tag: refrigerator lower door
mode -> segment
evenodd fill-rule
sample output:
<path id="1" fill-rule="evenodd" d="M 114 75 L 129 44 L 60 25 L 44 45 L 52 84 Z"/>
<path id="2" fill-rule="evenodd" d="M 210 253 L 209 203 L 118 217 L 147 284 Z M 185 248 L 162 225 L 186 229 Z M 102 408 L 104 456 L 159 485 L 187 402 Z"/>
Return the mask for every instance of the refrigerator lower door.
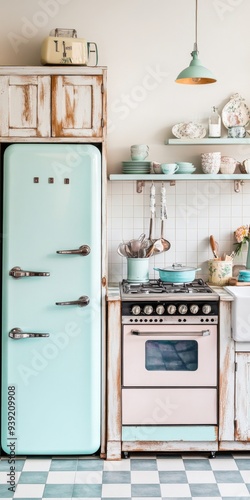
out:
<path id="1" fill-rule="evenodd" d="M 2 391 L 1 414 L 1 443 L 3 449 L 8 455 L 13 448 L 16 455 L 73 454 L 90 454 L 96 452 L 100 445 L 101 377 L 101 156 L 98 147 L 91 145 L 49 144 L 17 144 L 8 146 L 4 154 L 3 231 L 2 315 Z"/>

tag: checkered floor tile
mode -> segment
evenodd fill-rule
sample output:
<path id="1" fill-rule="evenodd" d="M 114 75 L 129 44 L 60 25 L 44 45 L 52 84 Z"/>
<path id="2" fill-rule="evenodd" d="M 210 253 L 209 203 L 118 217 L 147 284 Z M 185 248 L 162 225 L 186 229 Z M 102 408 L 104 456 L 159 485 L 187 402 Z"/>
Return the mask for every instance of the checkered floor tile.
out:
<path id="1" fill-rule="evenodd" d="M 94 499 L 99 500 L 179 500 L 245 500 L 250 499 L 250 453 L 223 454 L 218 453 L 215 458 L 211 458 L 206 454 L 175 454 L 157 455 L 147 454 L 143 455 L 131 454 L 129 458 L 118 461 L 104 461 L 98 458 L 88 457 L 60 459 L 56 458 L 41 458 L 15 459 L 14 466 L 5 457 L 0 460 L 0 498 L 25 500 L 60 499 L 68 500 L 78 498 L 86 500 Z"/>

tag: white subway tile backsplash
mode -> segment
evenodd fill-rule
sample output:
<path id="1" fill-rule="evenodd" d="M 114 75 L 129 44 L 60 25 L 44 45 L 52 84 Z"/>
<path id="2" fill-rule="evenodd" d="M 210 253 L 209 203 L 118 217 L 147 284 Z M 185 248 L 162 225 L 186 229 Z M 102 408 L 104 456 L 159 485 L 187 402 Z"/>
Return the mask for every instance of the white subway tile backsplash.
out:
<path id="1" fill-rule="evenodd" d="M 185 249 L 186 251 L 185 247 L 184 250 L 180 248 L 181 249 L 176 250 L 175 255 L 176 259 L 172 261 L 178 263 L 182 263 L 185 264 L 186 262 L 186 253 Z"/>
<path id="2" fill-rule="evenodd" d="M 173 230 L 174 228 L 174 231 L 176 226 L 175 222 L 175 218 L 169 217 L 165 220 L 164 224 L 165 230 L 170 231 L 168 230 Z"/>
<path id="3" fill-rule="evenodd" d="M 209 214 L 209 206 L 204 206 L 199 209 L 201 210 L 198 210 L 198 217 L 201 218 L 205 218 L 205 217 L 207 218 Z"/>
<path id="4" fill-rule="evenodd" d="M 242 192 L 238 193 L 234 192 L 235 193 L 232 193 L 231 199 L 231 203 L 232 207 L 235 206 L 242 206 L 243 200 L 243 196 Z M 245 199 L 245 194 L 244 197 Z"/>
<path id="5" fill-rule="evenodd" d="M 175 194 L 168 194 L 167 192 L 166 197 L 167 207 L 174 206 L 175 206 L 176 202 L 176 199 Z"/>
<path id="6" fill-rule="evenodd" d="M 186 184 L 188 183 L 182 181 L 176 182 L 176 187 L 175 185 L 176 193 L 177 196 L 181 194 L 186 194 L 187 190 L 187 186 Z"/>
<path id="7" fill-rule="evenodd" d="M 125 182 L 123 183 L 122 184 L 122 191 L 123 195 L 130 195 L 134 196 L 135 192 L 134 186 L 135 188 L 134 182 Z"/>
<path id="8" fill-rule="evenodd" d="M 220 218 L 220 236 L 223 237 L 227 235 L 230 240 L 231 228 L 231 218 L 229 213 L 227 217 Z"/>
<path id="9" fill-rule="evenodd" d="M 220 197 L 220 205 L 223 206 L 231 207 L 231 200 L 232 198 L 230 194 L 222 194 Z"/>
<path id="10" fill-rule="evenodd" d="M 174 205 L 175 206 L 168 205 L 167 208 L 167 213 L 168 219 L 170 218 L 174 218 L 176 215 L 176 206 Z"/>
<path id="11" fill-rule="evenodd" d="M 239 227 L 243 224 L 245 224 L 245 222 L 243 222 L 243 218 L 240 214 L 237 216 L 235 216 L 234 210 L 233 213 L 231 220 L 231 231 L 233 232 Z M 242 212 L 242 208 L 241 206 L 241 210 Z"/>
<path id="12" fill-rule="evenodd" d="M 109 240 L 109 245 L 110 245 L 114 246 L 112 245 L 116 244 L 116 247 L 123 239 L 123 231 L 122 227 L 120 228 L 112 228 L 110 233 L 111 235 L 111 240 Z"/>
<path id="13" fill-rule="evenodd" d="M 250 221 L 250 204 L 249 206 L 250 200 L 248 200 L 248 205 L 243 205 L 243 215 L 244 219 L 245 217 L 249 218 Z M 248 223 L 249 225 L 249 222 Z"/>
<path id="14" fill-rule="evenodd" d="M 204 231 L 204 234 L 207 234 L 208 228 L 208 217 L 198 217 L 197 224 L 199 237 Z"/>
<path id="15" fill-rule="evenodd" d="M 213 232 L 218 232 L 220 227 L 220 220 L 219 215 L 217 218 L 213 218 L 215 217 L 209 219 L 209 235 L 215 233 Z"/>
<path id="16" fill-rule="evenodd" d="M 181 243 L 186 244 L 183 246 L 186 246 L 187 240 L 187 230 L 188 229 L 184 228 L 180 230 L 182 231 L 177 231 L 175 240 L 178 245 Z"/>
<path id="17" fill-rule="evenodd" d="M 186 228 L 186 221 L 184 217 L 181 218 L 181 217 L 176 216 L 175 225 L 177 231 L 181 231 L 182 229 Z"/>
<path id="18" fill-rule="evenodd" d="M 170 250 L 149 259 L 149 276 L 158 278 L 158 272 L 154 271 L 153 267 L 166 267 L 176 262 L 202 268 L 199 274 L 207 280 L 207 261 L 213 257 L 209 243 L 209 235 L 213 234 L 220 247 L 220 253 L 233 251 L 235 241 L 233 232 L 242 224 L 250 224 L 250 182 L 245 181 L 239 193 L 235 193 L 233 182 L 229 181 L 187 182 L 177 180 L 174 187 L 165 181 L 168 217 L 164 223 L 164 236 L 171 244 Z M 149 206 L 149 197 L 151 182 L 146 182 L 142 193 L 136 193 L 136 182 L 116 182 L 108 182 L 108 244 L 109 266 L 109 282 L 116 282 L 127 276 L 127 260 L 118 255 L 117 248 L 121 241 L 136 238 L 143 232 L 148 238 L 150 213 Z M 153 238 L 160 238 L 160 198 L 161 182 L 155 182 L 156 194 L 156 215 L 153 226 Z M 241 256 L 236 258 L 235 263 L 240 264 L 245 264 L 246 254 L 246 248 Z"/>
<path id="19" fill-rule="evenodd" d="M 197 263 L 198 254 L 197 250 L 197 246 L 196 245 L 196 250 L 192 251 L 190 248 L 190 246 L 188 243 L 187 248 L 186 263 L 190 265 L 191 265 L 191 261 L 195 266 Z"/>
<path id="20" fill-rule="evenodd" d="M 210 218 L 213 217 L 214 217 L 218 218 L 220 215 L 220 206 L 218 204 L 214 204 L 214 203 L 208 206 L 208 213 Z"/>
<path id="21" fill-rule="evenodd" d="M 191 229 L 187 228 L 187 239 L 188 245 L 193 245 L 192 249 L 193 248 L 194 250 L 197 246 L 197 244 L 198 234 L 197 229 Z"/>
<path id="22" fill-rule="evenodd" d="M 186 225 L 188 229 L 196 229 L 196 231 L 198 226 L 197 221 L 197 214 L 193 213 L 191 217 L 191 214 L 186 220 Z"/>
<path id="23" fill-rule="evenodd" d="M 121 203 L 121 195 L 117 194 L 112 194 L 112 201 L 111 206 L 113 207 L 117 206 L 120 207 Z"/>

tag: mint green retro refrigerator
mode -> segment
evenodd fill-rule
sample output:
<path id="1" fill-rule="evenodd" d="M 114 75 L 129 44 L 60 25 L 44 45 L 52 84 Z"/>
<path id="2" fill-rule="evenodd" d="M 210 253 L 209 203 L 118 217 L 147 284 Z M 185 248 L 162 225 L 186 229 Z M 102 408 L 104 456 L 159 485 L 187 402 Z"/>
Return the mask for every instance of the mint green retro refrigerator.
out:
<path id="1" fill-rule="evenodd" d="M 93 454 L 100 448 L 101 404 L 101 154 L 96 146 L 88 144 L 15 144 L 7 147 L 4 154 L 3 193 L 2 322 L 2 358 L 1 447 L 8 454 L 14 449 L 15 455 L 50 455 Z"/>

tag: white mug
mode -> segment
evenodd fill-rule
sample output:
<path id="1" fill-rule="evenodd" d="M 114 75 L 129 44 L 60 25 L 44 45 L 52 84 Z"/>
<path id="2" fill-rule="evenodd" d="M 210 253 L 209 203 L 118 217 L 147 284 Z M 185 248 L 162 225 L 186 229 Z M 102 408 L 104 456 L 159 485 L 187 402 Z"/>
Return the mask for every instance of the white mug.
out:
<path id="1" fill-rule="evenodd" d="M 141 144 L 143 145 L 132 145 L 130 149 L 131 153 L 131 159 L 134 160 L 140 160 L 142 161 L 146 159 L 149 153 L 149 148 L 147 145 Z"/>
<path id="2" fill-rule="evenodd" d="M 147 150 L 147 151 L 149 150 L 149 146 L 145 144 L 141 144 L 139 145 L 133 145 L 131 146 L 131 150 L 135 149 L 138 150 Z"/>
<path id="3" fill-rule="evenodd" d="M 148 155 L 148 152 L 142 151 L 140 152 L 131 153 L 131 159 L 134 160 L 140 160 L 142 161 L 146 159 Z"/>
<path id="4" fill-rule="evenodd" d="M 164 163 L 162 164 L 161 165 L 162 173 L 167 174 L 174 174 L 177 170 L 178 172 L 179 166 L 175 163 Z"/>

